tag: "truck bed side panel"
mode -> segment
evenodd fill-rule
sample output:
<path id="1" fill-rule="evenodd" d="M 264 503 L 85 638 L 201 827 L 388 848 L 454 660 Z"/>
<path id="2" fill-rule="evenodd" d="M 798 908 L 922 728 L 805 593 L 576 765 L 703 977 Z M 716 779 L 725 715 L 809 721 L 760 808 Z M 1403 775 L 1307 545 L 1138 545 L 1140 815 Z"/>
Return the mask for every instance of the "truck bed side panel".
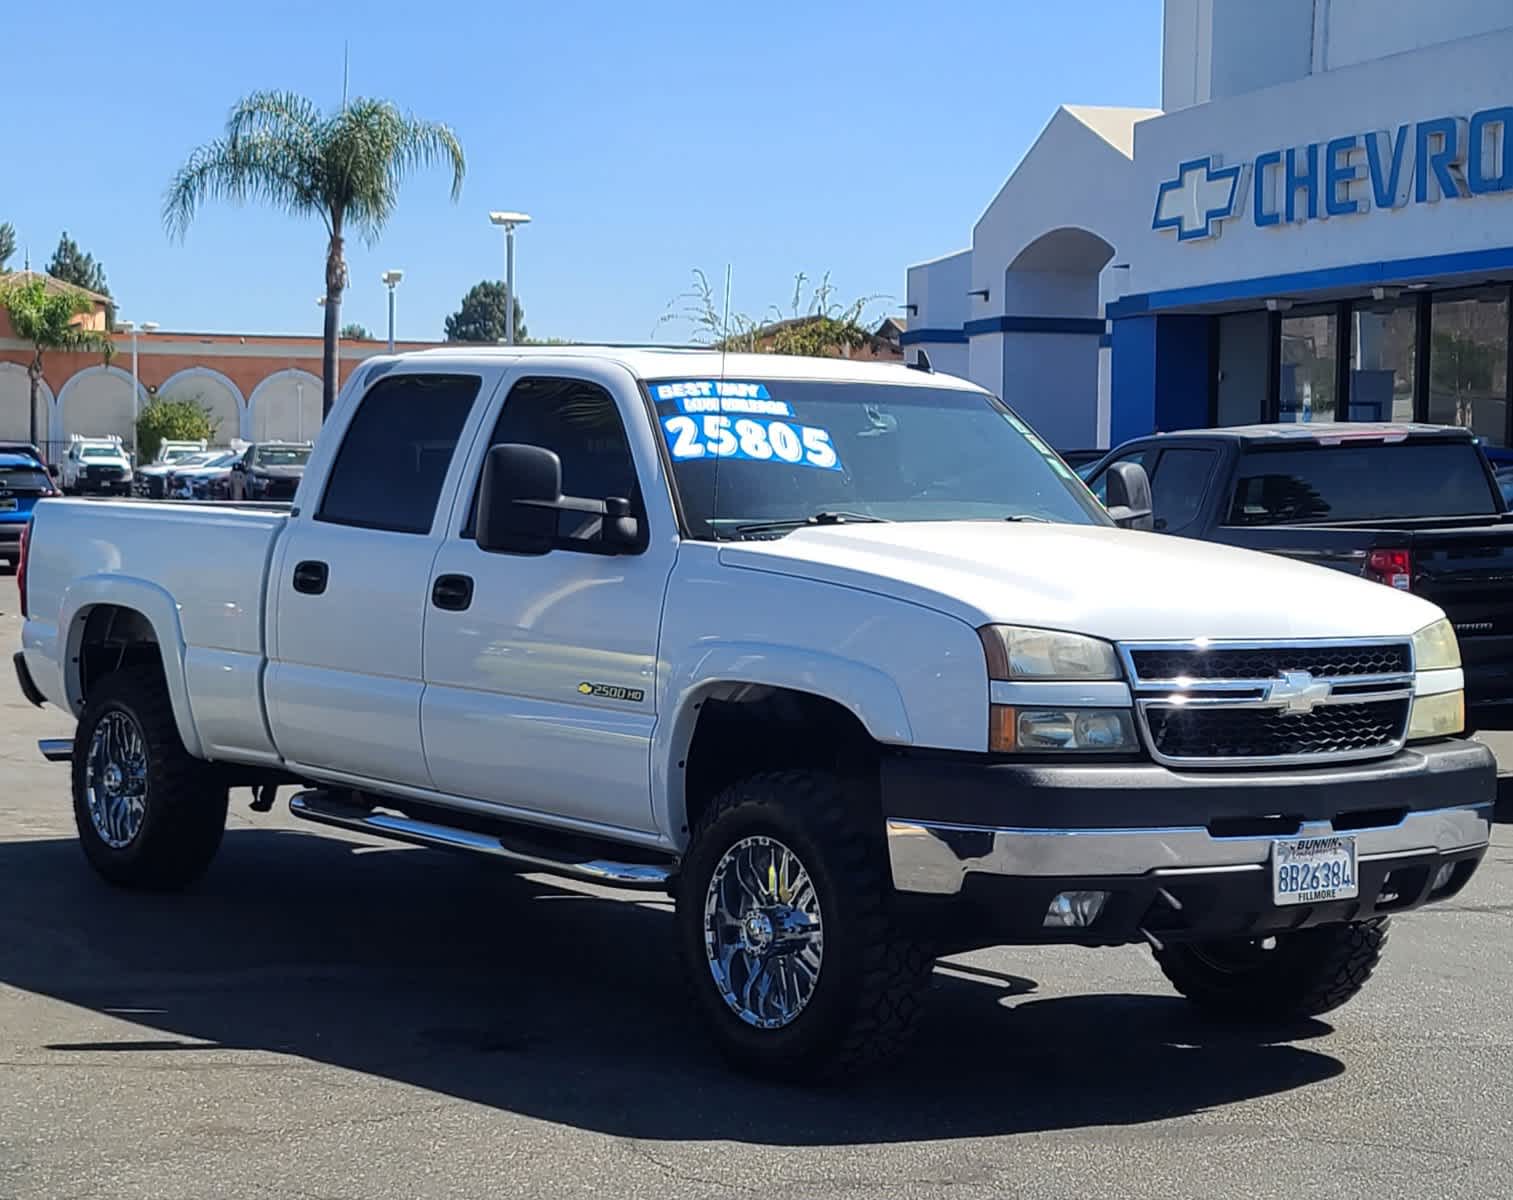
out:
<path id="1" fill-rule="evenodd" d="M 270 551 L 285 518 L 283 513 L 201 506 L 49 500 L 38 505 L 32 534 L 28 584 L 30 615 L 25 641 L 29 666 L 50 701 L 78 712 L 80 694 L 76 672 L 67 669 L 89 611 L 100 604 L 119 604 L 145 611 L 159 639 L 182 734 L 205 757 L 264 760 L 275 756 L 263 715 L 259 674 L 264 660 L 263 620 L 264 580 Z"/>

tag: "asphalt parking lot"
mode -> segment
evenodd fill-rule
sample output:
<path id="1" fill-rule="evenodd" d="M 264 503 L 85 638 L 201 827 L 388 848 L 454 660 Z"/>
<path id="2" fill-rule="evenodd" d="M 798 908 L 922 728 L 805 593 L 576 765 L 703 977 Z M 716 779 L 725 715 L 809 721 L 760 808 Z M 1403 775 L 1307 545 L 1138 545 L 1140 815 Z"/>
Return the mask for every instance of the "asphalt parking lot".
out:
<path id="1" fill-rule="evenodd" d="M 87 870 L 73 839 L 65 769 L 39 762 L 34 739 L 71 732 L 64 716 L 25 705 L 6 664 L 0 684 L 0 1198 L 415 1197 L 655 1196 L 1122 1197 L 1363 1197 L 1508 1195 L 1513 1188 L 1513 954 L 1513 827 L 1500 827 L 1484 870 L 1452 904 L 1399 920 L 1385 966 L 1360 999 L 1335 1015 L 1273 1036 L 1215 1029 L 1194 1018 L 1141 951 L 986 951 L 941 964 L 919 1048 L 891 1071 L 852 1088 L 812 1093 L 753 1084 L 725 1073 L 692 1031 L 672 964 L 666 903 L 535 877 L 513 877 L 484 862 L 313 834 L 283 814 L 253 815 L 239 793 L 220 860 L 192 894 L 147 897 L 111 891 Z M 0 643 L 8 657 L 18 630 L 9 578 L 0 582 Z"/>

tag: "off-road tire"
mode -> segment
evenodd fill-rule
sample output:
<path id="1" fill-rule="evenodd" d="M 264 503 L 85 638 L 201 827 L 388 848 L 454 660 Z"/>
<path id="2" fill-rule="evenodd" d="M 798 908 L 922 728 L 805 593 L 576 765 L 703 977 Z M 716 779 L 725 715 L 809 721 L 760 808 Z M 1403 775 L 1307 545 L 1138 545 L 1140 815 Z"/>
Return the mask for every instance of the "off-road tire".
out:
<path id="1" fill-rule="evenodd" d="M 72 769 L 73 811 L 84 855 L 97 872 L 113 884 L 132 889 L 161 891 L 181 889 L 198 879 L 209 866 L 222 841 L 228 804 L 227 787 L 217 784 L 210 768 L 187 753 L 180 738 L 162 670 L 155 666 L 134 666 L 117 671 L 96 683 L 88 696 L 75 737 Z M 147 757 L 146 805 L 139 832 L 129 844 L 115 849 L 100 836 L 90 816 L 86 794 L 87 762 L 96 724 L 113 709 L 125 712 L 140 728 Z"/>
<path id="2" fill-rule="evenodd" d="M 1212 1016 L 1247 1022 L 1286 1022 L 1317 1016 L 1342 1006 L 1362 989 L 1380 961 L 1389 936 L 1390 918 L 1383 917 L 1363 922 L 1323 926 L 1277 935 L 1275 948 L 1264 952 L 1259 963 L 1248 968 L 1227 970 L 1217 966 L 1202 944 L 1171 943 L 1154 953 L 1158 965 L 1176 990 Z"/>
<path id="3" fill-rule="evenodd" d="M 720 1053 L 736 1067 L 754 1075 L 793 1082 L 829 1081 L 875 1065 L 900 1051 L 916 1029 L 934 961 L 926 946 L 902 936 L 892 913 L 893 894 L 881 819 L 875 797 L 863 786 L 822 771 L 796 769 L 754 775 L 732 785 L 715 797 L 699 818 L 680 872 L 676 894 L 679 955 L 690 999 Z M 775 838 L 797 855 L 812 878 L 821 908 L 824 943 L 820 973 L 808 1005 L 785 1027 L 763 1030 L 745 1023 L 727 1005 L 714 981 L 704 946 L 704 907 L 709 882 L 726 850 L 754 834 Z"/>

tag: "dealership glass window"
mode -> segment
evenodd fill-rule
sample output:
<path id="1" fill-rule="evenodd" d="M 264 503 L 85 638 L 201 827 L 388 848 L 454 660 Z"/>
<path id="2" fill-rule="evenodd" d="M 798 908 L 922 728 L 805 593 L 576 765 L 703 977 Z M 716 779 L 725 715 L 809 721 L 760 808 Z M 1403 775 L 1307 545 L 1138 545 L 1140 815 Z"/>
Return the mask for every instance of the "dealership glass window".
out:
<path id="1" fill-rule="evenodd" d="M 1493 445 L 1505 445 L 1507 432 L 1509 336 L 1508 288 L 1496 287 L 1435 294 L 1432 299 L 1429 360 L 1428 421 L 1467 427 Z"/>
<path id="2" fill-rule="evenodd" d="M 1349 419 L 1356 421 L 1411 421 L 1414 417 L 1414 388 L 1416 364 L 1416 300 L 1410 297 L 1396 300 L 1357 302 L 1352 310 L 1352 358 L 1350 378 Z"/>
<path id="3" fill-rule="evenodd" d="M 1280 421 L 1335 420 L 1337 367 L 1339 347 L 1338 313 L 1332 308 L 1329 312 L 1288 314 L 1279 323 L 1281 341 L 1278 380 L 1278 411 Z"/>

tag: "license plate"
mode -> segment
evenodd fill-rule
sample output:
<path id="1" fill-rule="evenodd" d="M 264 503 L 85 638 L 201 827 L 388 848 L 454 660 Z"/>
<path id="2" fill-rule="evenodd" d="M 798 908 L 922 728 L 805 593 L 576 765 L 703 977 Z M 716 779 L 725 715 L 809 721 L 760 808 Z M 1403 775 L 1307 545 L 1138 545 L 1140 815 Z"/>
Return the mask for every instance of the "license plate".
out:
<path id="1" fill-rule="evenodd" d="M 1347 834 L 1321 837 L 1280 840 L 1274 842 L 1271 860 L 1274 900 L 1277 906 L 1318 903 L 1351 898 L 1358 896 L 1356 838 Z"/>
<path id="2" fill-rule="evenodd" d="M 18 510 L 18 501 L 13 497 L 9 498 L 0 499 L 0 512 L 13 512 Z"/>

